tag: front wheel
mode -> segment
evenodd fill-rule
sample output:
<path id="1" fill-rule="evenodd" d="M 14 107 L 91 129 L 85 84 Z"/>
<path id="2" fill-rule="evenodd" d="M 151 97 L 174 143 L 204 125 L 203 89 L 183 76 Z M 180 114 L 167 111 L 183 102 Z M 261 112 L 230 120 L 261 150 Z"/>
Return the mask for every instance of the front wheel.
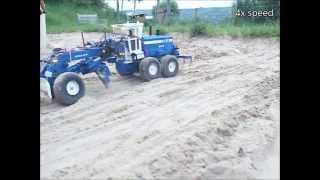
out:
<path id="1" fill-rule="evenodd" d="M 167 56 L 163 56 L 160 61 L 161 61 L 161 71 L 163 76 L 166 77 L 171 77 L 175 76 L 178 73 L 179 69 L 179 65 L 178 61 L 176 57 L 171 55 L 165 55 Z"/>
<path id="2" fill-rule="evenodd" d="M 85 87 L 83 82 L 81 78 L 78 74 L 71 72 L 61 73 L 56 79 L 53 88 L 54 96 L 57 102 L 64 105 L 70 105 L 76 103 L 80 98 L 84 96 L 85 91 Z"/>

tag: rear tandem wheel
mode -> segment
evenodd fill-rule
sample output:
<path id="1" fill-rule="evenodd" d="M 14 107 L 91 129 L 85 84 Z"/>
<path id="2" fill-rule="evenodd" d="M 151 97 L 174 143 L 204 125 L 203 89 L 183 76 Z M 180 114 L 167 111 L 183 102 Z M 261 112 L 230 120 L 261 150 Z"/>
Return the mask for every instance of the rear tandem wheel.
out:
<path id="1" fill-rule="evenodd" d="M 179 65 L 178 61 L 176 57 L 172 55 L 166 55 L 162 57 L 160 61 L 161 63 L 161 71 L 163 76 L 166 77 L 171 77 L 176 76 L 179 70 Z"/>

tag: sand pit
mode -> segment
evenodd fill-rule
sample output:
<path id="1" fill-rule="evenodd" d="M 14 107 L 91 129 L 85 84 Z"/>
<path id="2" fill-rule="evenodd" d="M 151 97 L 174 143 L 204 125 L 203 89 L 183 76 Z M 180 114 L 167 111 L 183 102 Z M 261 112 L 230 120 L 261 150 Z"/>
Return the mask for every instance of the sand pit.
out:
<path id="1" fill-rule="evenodd" d="M 53 103 L 49 105 L 41 106 L 41 179 L 48 179 L 212 179 L 223 178 L 227 179 L 236 178 L 241 179 L 250 178 L 279 179 L 279 131 L 280 121 L 279 117 L 280 85 L 280 58 L 279 39 L 258 39 L 204 38 L 190 38 L 186 35 L 180 34 L 173 34 L 174 40 L 183 53 L 192 54 L 194 59 L 192 65 L 182 65 L 179 74 L 173 78 L 161 78 L 148 82 L 143 82 L 137 77 L 122 77 L 114 73 L 110 87 L 106 89 L 95 75 L 84 76 L 87 93 L 77 104 L 66 107 Z M 70 48 L 81 44 L 81 33 L 64 33 L 48 36 L 49 48 L 58 47 L 65 47 Z M 104 35 L 99 33 L 87 33 L 84 37 L 88 40 L 96 40 Z M 115 73 L 114 67 L 110 67 Z"/>

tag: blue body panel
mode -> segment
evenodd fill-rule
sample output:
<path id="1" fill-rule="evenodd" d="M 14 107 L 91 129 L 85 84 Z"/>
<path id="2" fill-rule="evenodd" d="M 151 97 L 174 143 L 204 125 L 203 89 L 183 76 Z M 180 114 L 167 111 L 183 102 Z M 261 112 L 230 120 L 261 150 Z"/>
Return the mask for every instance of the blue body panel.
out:
<path id="1" fill-rule="evenodd" d="M 136 72 L 138 72 L 139 66 L 139 62 L 135 61 L 131 63 L 124 63 L 124 61 L 117 61 L 116 64 L 116 69 L 117 71 L 121 76 L 125 76 L 130 75 Z"/>
<path id="2" fill-rule="evenodd" d="M 161 35 L 146 35 L 142 37 L 142 47 L 144 52 L 144 56 L 147 57 L 154 57 L 159 58 L 165 55 L 175 55 L 177 54 L 176 50 L 177 50 L 176 46 L 173 43 L 173 41 L 171 36 Z"/>

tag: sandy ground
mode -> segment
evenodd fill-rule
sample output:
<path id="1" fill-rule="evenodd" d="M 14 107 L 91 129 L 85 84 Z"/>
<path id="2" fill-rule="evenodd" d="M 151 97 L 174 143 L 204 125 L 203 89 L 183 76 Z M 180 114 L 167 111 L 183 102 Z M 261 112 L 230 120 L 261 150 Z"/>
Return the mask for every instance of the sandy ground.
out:
<path id="1" fill-rule="evenodd" d="M 176 44 L 181 48 L 182 52 L 193 55 L 194 60 L 191 65 L 181 65 L 180 73 L 175 78 L 161 78 L 148 82 L 143 82 L 137 77 L 121 77 L 115 73 L 112 77 L 112 85 L 106 90 L 95 75 L 84 75 L 87 93 L 85 97 L 72 106 L 64 107 L 54 103 L 41 107 L 41 179 L 215 179 L 219 178 L 232 179 L 260 178 L 267 179 L 279 179 L 279 133 L 280 121 L 279 117 L 280 85 L 280 52 L 278 39 L 242 39 L 220 38 L 190 38 L 186 35 L 173 34 Z M 57 34 L 48 36 L 49 48 L 60 47 L 70 48 L 82 43 L 80 33 Z M 103 35 L 98 33 L 85 34 L 86 40 L 95 40 Z M 111 66 L 113 73 L 115 66 Z"/>

